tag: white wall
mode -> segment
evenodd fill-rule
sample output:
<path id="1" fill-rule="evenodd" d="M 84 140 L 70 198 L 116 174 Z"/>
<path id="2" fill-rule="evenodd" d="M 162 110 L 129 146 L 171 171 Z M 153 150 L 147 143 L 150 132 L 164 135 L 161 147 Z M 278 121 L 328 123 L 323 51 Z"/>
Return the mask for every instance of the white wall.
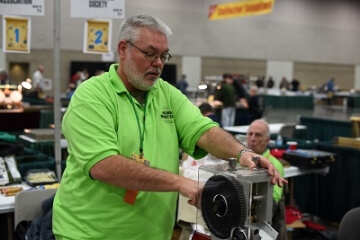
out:
<path id="1" fill-rule="evenodd" d="M 282 77 L 286 77 L 288 81 L 291 81 L 293 77 L 293 63 L 288 61 L 268 61 L 267 64 L 266 75 L 267 77 L 272 76 L 273 79 L 275 83 L 274 87 L 278 87 L 282 78 Z"/>
<path id="2" fill-rule="evenodd" d="M 189 87 L 193 88 L 197 88 L 198 85 L 201 80 L 201 59 L 200 57 L 188 56 L 183 56 L 182 61 L 182 73 L 180 74 L 184 74 L 188 77 L 186 78 L 189 84 Z"/>

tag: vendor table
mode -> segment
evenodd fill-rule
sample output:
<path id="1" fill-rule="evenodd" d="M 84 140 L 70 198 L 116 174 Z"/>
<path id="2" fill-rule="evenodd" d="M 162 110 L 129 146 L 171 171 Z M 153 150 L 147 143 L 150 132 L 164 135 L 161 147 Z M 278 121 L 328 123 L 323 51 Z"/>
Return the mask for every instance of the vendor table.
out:
<path id="1" fill-rule="evenodd" d="M 244 126 L 240 126 L 222 127 L 227 131 L 236 134 L 247 134 L 247 133 L 249 126 L 250 125 L 242 125 Z M 280 131 L 281 127 L 285 125 L 285 123 L 270 123 L 269 126 L 270 134 L 278 134 Z M 306 126 L 302 125 L 296 125 L 295 128 L 297 130 L 306 130 Z"/>
<path id="2" fill-rule="evenodd" d="M 307 96 L 301 95 L 288 96 L 286 95 L 262 95 L 262 97 L 266 106 L 272 106 L 273 109 L 313 109 L 314 107 L 314 99 L 312 95 L 305 95 Z"/>
<path id="3" fill-rule="evenodd" d="M 7 235 L 7 240 L 12 240 L 13 238 L 13 227 L 14 225 L 13 220 L 13 216 L 15 201 L 15 196 L 9 196 L 7 197 L 1 194 L 0 195 L 0 215 L 2 220 L 6 221 L 6 225 L 4 225 L 0 226 L 2 234 L 1 235 L 1 239 L 3 239 L 4 235 L 4 234 Z M 13 186 L 20 186 L 24 188 L 22 189 L 29 189 L 30 187 L 25 183 L 21 184 L 17 184 Z M 6 231 L 7 234 L 5 234 L 5 231 Z"/>
<path id="4" fill-rule="evenodd" d="M 350 107 L 356 108 L 360 108 L 360 96 L 358 95 L 349 95 L 351 96 L 347 96 L 347 106 Z"/>
<path id="5" fill-rule="evenodd" d="M 33 150 L 35 150 L 43 153 L 49 156 L 53 157 L 54 155 L 54 139 L 37 139 L 24 135 L 19 135 L 19 141 L 23 143 L 28 147 Z M 62 138 L 60 141 L 61 152 L 62 154 L 62 159 L 66 159 L 67 155 L 67 150 L 68 144 L 66 139 Z"/>

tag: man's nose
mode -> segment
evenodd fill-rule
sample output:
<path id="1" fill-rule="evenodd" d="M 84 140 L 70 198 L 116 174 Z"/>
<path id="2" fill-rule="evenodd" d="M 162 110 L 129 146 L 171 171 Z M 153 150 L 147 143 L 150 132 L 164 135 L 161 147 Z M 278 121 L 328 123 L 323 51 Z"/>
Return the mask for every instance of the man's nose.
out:
<path id="1" fill-rule="evenodd" d="M 161 57 L 159 56 L 158 55 L 154 61 L 153 61 L 152 65 L 155 66 L 160 67 L 158 66 L 162 66 L 165 64 L 161 61 Z"/>

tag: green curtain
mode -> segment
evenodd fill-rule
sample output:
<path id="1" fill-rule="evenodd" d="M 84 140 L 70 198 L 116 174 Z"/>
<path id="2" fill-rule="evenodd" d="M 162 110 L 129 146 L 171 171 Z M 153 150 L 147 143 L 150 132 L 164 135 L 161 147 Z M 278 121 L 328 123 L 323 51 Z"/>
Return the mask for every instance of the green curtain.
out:
<path id="1" fill-rule="evenodd" d="M 39 124 L 40 128 L 49 128 L 50 126 L 50 124 L 54 124 L 54 111 L 52 110 L 41 110 L 40 113 L 40 122 Z"/>
<path id="2" fill-rule="evenodd" d="M 315 147 L 319 150 L 335 153 L 337 157 L 337 159 L 335 163 L 330 164 L 330 170 L 328 174 L 324 176 L 316 174 L 306 175 L 294 178 L 294 197 L 301 211 L 316 215 L 327 221 L 340 222 L 345 213 L 351 209 L 360 206 L 360 192 L 359 188 L 360 180 L 360 149 L 354 148 L 337 146 L 330 143 L 320 143 Z"/>
<path id="3" fill-rule="evenodd" d="M 314 107 L 314 101 L 313 96 L 293 96 L 273 95 L 262 95 L 264 102 L 266 106 L 272 106 L 272 108 L 281 109 L 313 109 Z"/>
<path id="4" fill-rule="evenodd" d="M 348 96 L 346 97 L 347 99 L 347 106 L 350 107 L 356 108 L 360 108 L 360 96 Z"/>
<path id="5" fill-rule="evenodd" d="M 351 137 L 351 122 L 349 121 L 332 120 L 332 119 L 319 118 L 304 116 L 300 116 L 300 124 L 307 126 L 307 138 L 310 140 L 318 139 L 320 141 L 331 141 L 335 136 Z"/>

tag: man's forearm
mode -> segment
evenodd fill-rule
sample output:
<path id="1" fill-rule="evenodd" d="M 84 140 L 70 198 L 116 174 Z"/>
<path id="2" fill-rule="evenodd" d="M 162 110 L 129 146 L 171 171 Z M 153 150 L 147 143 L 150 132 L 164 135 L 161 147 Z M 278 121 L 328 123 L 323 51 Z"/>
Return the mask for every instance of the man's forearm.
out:
<path id="1" fill-rule="evenodd" d="M 103 181 L 110 184 L 128 189 L 151 191 L 178 191 L 179 187 L 179 183 L 182 177 L 176 174 L 161 170 L 152 168 L 121 156 L 111 156 L 95 164 L 90 171 L 92 177 L 97 180 Z"/>
<path id="2" fill-rule="evenodd" d="M 213 155 L 217 157 L 225 160 L 231 157 L 237 157 L 240 151 L 246 147 L 235 139 L 236 138 L 229 133 L 222 129 L 218 127 L 213 127 L 203 134 L 198 141 L 197 145 Z"/>

